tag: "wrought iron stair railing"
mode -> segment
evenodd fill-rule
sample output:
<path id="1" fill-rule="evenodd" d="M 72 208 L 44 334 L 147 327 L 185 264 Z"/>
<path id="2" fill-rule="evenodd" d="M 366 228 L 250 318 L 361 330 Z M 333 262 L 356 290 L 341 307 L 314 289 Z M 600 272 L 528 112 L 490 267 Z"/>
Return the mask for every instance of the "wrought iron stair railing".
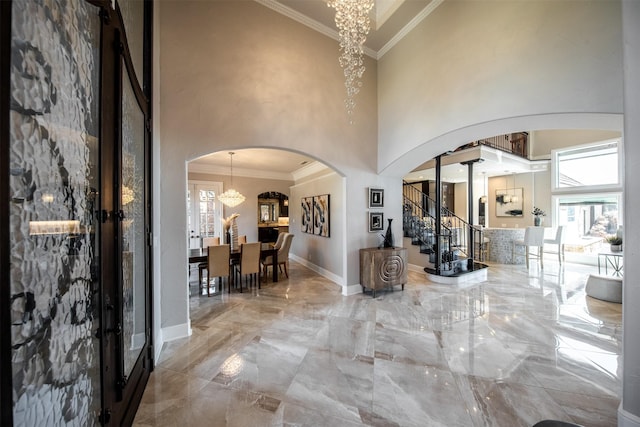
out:
<path id="1" fill-rule="evenodd" d="M 442 207 L 440 211 L 440 232 L 438 237 L 436 222 L 436 201 L 406 181 L 403 186 L 403 197 L 404 201 L 403 216 L 403 228 L 404 236 L 411 238 L 412 245 L 420 245 L 420 252 L 429 255 L 429 262 L 433 264 L 435 256 L 436 239 L 440 237 L 440 249 L 442 253 L 442 263 L 445 270 L 454 269 L 459 260 L 468 260 L 473 252 L 474 261 L 483 262 L 483 251 L 479 250 L 479 242 L 483 242 L 483 234 L 482 229 L 474 226 L 458 216 L 449 209 Z M 472 250 L 472 241 L 476 250 Z"/>

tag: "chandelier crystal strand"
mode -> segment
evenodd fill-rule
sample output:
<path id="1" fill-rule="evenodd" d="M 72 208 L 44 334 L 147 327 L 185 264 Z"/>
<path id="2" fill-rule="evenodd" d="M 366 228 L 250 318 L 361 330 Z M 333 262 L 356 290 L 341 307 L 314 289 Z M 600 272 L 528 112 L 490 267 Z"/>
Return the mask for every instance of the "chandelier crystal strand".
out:
<path id="1" fill-rule="evenodd" d="M 225 205 L 229 207 L 234 207 L 244 202 L 245 198 L 246 197 L 232 188 L 231 188 L 218 196 L 218 200 Z M 235 153 L 233 152 L 229 152 L 230 158 L 230 187 L 233 187 L 233 163 L 232 158 Z"/>
<path id="2" fill-rule="evenodd" d="M 328 0 L 327 5 L 335 9 L 335 22 L 338 29 L 340 52 L 339 63 L 344 72 L 347 96 L 345 100 L 345 107 L 350 118 L 352 117 L 355 106 L 355 96 L 362 86 L 361 80 L 365 70 L 363 55 L 363 46 L 370 29 L 370 22 L 369 13 L 373 7 L 373 0 Z"/>

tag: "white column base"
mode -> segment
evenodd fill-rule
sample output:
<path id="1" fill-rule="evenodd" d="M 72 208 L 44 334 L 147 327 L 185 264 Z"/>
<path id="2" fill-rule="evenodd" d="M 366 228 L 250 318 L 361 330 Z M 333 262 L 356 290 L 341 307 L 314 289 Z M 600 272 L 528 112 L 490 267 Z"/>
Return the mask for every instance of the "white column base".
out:
<path id="1" fill-rule="evenodd" d="M 628 412 L 623 409 L 621 404 L 618 409 L 618 427 L 640 427 L 640 417 L 634 415 Z"/>

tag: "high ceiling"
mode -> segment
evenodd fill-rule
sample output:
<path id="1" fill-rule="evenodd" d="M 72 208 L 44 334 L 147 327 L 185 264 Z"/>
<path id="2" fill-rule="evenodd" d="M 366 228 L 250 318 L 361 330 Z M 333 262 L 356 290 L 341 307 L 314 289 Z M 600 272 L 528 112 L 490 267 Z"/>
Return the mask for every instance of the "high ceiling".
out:
<path id="1" fill-rule="evenodd" d="M 231 159 L 233 156 L 233 176 L 259 177 L 286 180 L 292 180 L 292 173 L 315 162 L 311 157 L 288 151 L 272 149 L 241 149 L 235 151 L 232 157 L 228 151 L 220 151 L 197 159 L 189 163 L 189 172 L 196 172 L 214 174 L 229 175 L 231 171 Z"/>
<path id="2" fill-rule="evenodd" d="M 430 14 L 443 0 L 377 0 L 371 15 L 371 29 L 365 45 L 367 55 L 379 58 L 419 22 Z M 291 180 L 295 172 L 312 164 L 316 161 L 301 154 L 282 150 L 266 149 L 238 149 L 233 157 L 234 175 L 243 176 Z M 337 40 L 337 34 L 334 21 L 335 10 L 327 6 L 326 0 L 255 0 L 263 5 L 300 22 Z M 230 174 L 230 157 L 227 151 L 221 151 L 192 161 L 189 165 L 189 171 L 218 174 Z M 505 164 L 504 161 L 496 162 L 489 159 L 475 167 L 478 172 L 484 172 L 489 176 L 524 172 L 527 168 L 519 164 Z M 467 181 L 467 169 L 458 163 L 443 166 L 443 180 L 450 182 L 460 182 Z M 406 179 L 413 181 L 418 180 L 434 179 L 433 166 L 427 163 L 413 171 L 407 171 Z"/>
<path id="3" fill-rule="evenodd" d="M 365 44 L 372 56 L 378 57 L 382 51 L 386 51 L 394 41 L 431 12 L 443 0 L 377 0 L 370 15 L 371 23 L 371 28 Z M 259 2 L 275 9 L 295 19 L 298 13 L 305 20 L 310 20 L 316 29 L 321 26 L 327 28 L 326 32 L 331 33 L 337 40 L 337 34 L 334 20 L 335 12 L 333 8 L 328 7 L 325 0 L 258 0 Z"/>
<path id="4" fill-rule="evenodd" d="M 424 16 L 443 0 L 377 0 L 371 15 L 371 30 L 366 41 L 367 54 L 379 58 L 381 49 L 387 48 L 410 27 L 416 23 L 414 18 Z M 281 150 L 263 149 L 246 149 L 237 151 L 233 158 L 234 176 L 254 176 L 262 171 L 266 177 L 290 179 L 292 173 L 314 162 L 311 158 L 300 154 Z M 334 20 L 335 10 L 327 6 L 326 0 L 256 0 L 258 2 L 336 39 L 337 35 Z M 227 151 L 221 151 L 192 161 L 189 165 L 189 171 L 221 174 L 230 174 L 230 157 Z"/>

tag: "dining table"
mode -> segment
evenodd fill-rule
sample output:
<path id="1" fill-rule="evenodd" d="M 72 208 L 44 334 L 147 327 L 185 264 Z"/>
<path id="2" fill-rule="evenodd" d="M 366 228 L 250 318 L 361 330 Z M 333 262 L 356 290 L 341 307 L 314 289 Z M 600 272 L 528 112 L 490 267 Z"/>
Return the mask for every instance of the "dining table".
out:
<path id="1" fill-rule="evenodd" d="M 261 243 L 261 252 L 260 256 L 262 260 L 270 255 L 272 258 L 273 282 L 278 282 L 278 269 L 277 271 L 278 261 L 277 256 L 278 250 L 273 243 Z M 208 256 L 208 251 L 206 247 L 204 248 L 195 248 L 189 249 L 189 264 L 207 262 Z M 230 251 L 230 260 L 231 262 L 240 260 L 241 252 L 240 248 Z"/>

